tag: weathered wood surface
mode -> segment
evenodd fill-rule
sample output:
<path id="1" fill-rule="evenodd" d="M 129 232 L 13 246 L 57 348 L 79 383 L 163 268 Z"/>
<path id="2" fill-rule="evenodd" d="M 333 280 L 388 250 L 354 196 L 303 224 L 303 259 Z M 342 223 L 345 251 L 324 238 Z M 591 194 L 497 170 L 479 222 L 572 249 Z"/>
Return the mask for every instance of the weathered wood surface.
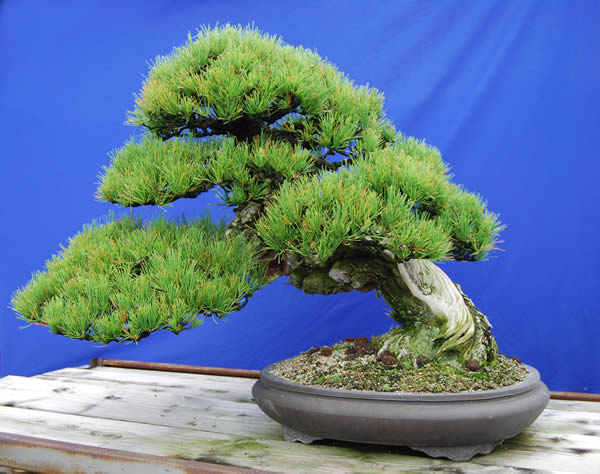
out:
<path id="1" fill-rule="evenodd" d="M 251 399 L 253 379 L 104 367 L 92 368 L 69 368 L 32 377 L 6 377 L 0 380 L 0 432 L 125 451 L 133 453 L 232 465 L 258 470 L 284 472 L 421 472 L 508 473 L 521 471 L 600 473 L 600 403 L 552 400 L 542 416 L 528 429 L 516 438 L 507 441 L 490 455 L 477 457 L 466 463 L 428 458 L 407 448 L 364 445 L 329 441 L 311 445 L 285 442 L 278 424 L 266 417 Z M 0 460 L 4 448 L 0 442 Z"/>

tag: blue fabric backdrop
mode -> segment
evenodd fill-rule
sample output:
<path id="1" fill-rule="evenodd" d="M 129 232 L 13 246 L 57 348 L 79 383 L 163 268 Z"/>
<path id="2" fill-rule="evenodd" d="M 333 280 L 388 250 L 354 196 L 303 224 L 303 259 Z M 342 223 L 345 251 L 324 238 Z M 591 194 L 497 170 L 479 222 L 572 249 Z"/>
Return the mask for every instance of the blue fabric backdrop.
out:
<path id="1" fill-rule="evenodd" d="M 121 145 L 134 130 L 122 124 L 151 59 L 185 42 L 187 33 L 204 24 L 253 22 L 264 31 L 281 35 L 286 42 L 316 49 L 359 84 L 367 83 L 385 92 L 387 113 L 400 130 L 437 146 L 452 167 L 458 183 L 482 194 L 508 227 L 503 234 L 503 250 L 488 262 L 443 265 L 491 320 L 501 350 L 538 367 L 551 390 L 600 392 L 599 319 L 599 166 L 596 154 L 600 120 L 600 3 L 596 1 L 348 1 L 342 2 L 298 1 L 53 1 L 8 0 L 0 3 L 0 125 L 2 166 L 0 328 L 0 376 L 11 374 L 27 375 L 85 363 L 94 357 L 104 357 L 256 369 L 315 345 L 327 344 L 351 336 L 377 334 L 390 328 L 384 305 L 371 293 L 308 297 L 281 279 L 256 295 L 248 306 L 219 324 L 211 322 L 178 336 L 158 332 L 138 344 L 101 346 L 54 336 L 43 327 L 18 328 L 23 325 L 7 307 L 12 292 L 84 225 L 115 207 L 94 201 L 97 173 L 108 163 L 107 152 Z M 180 200 L 167 210 L 141 209 L 141 214 L 198 215 L 208 204 L 215 215 L 229 215 L 212 194 L 193 200 Z"/>

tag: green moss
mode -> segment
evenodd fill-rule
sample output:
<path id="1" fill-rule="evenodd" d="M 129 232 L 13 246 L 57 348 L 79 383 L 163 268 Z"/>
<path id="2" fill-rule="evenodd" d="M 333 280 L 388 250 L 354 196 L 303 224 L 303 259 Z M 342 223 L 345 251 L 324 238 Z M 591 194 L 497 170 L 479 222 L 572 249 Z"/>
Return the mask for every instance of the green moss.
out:
<path id="1" fill-rule="evenodd" d="M 391 352 L 397 357 L 403 357 L 412 360 L 420 356 L 424 357 L 430 360 L 437 359 L 439 345 L 436 340 L 440 333 L 439 326 L 422 324 L 418 320 L 413 325 L 395 328 L 388 332 L 373 339 L 379 349 L 385 348 Z"/>
<path id="2" fill-rule="evenodd" d="M 319 271 L 317 270 L 306 274 L 300 271 L 293 273 L 291 279 L 292 284 L 295 284 L 302 287 L 305 292 L 309 294 L 327 294 L 334 293 L 337 287 L 336 282 L 329 277 L 327 271 Z"/>

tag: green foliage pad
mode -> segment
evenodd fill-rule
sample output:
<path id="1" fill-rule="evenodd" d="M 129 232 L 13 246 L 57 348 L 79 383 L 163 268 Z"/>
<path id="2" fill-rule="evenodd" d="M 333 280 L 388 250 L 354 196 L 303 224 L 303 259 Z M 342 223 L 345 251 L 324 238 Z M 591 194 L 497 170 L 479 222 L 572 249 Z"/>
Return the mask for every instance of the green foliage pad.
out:
<path id="1" fill-rule="evenodd" d="M 374 89 L 354 86 L 346 77 L 312 51 L 287 45 L 274 36 L 264 35 L 252 28 L 226 26 L 212 30 L 202 30 L 195 40 L 190 36 L 188 44 L 175 50 L 172 55 L 157 58 L 136 102 L 137 107 L 130 115 L 130 122 L 145 127 L 158 137 L 166 139 L 186 133 L 196 137 L 227 134 L 242 138 L 255 135 L 261 130 L 278 138 L 301 143 L 308 149 L 326 148 L 343 151 L 364 129 L 383 133 L 389 128 L 380 123 L 382 116 L 382 95 Z"/>
<path id="2" fill-rule="evenodd" d="M 126 217 L 103 224 L 94 224 L 70 240 L 69 246 L 47 262 L 47 272 L 38 272 L 27 286 L 16 293 L 12 301 L 13 307 L 27 321 L 47 324 L 54 333 L 103 343 L 128 340 L 135 341 L 156 330 L 167 329 L 175 333 L 197 326 L 202 322 L 202 315 L 222 317 L 240 308 L 251 295 L 265 283 L 263 268 L 256 251 L 247 241 L 239 237 L 225 237 L 225 225 L 214 225 L 207 219 L 175 223 L 157 219 L 144 227 L 141 221 Z"/>
<path id="3" fill-rule="evenodd" d="M 311 154 L 299 146 L 269 138 L 264 133 L 249 142 L 236 142 L 232 137 L 216 138 L 196 142 L 189 138 L 175 139 L 164 141 L 145 136 L 142 140 L 130 140 L 125 146 L 113 153 L 110 168 L 105 166 L 97 196 L 106 201 L 132 207 L 142 205 L 166 205 L 180 198 L 194 197 L 218 185 L 223 190 L 222 196 L 226 204 L 236 206 L 251 200 L 262 200 L 270 187 L 277 186 L 280 181 L 294 178 L 299 175 L 314 171 L 314 160 Z"/>
<path id="4" fill-rule="evenodd" d="M 501 228 L 496 215 L 487 211 L 484 203 L 477 195 L 467 192 L 450 182 L 450 177 L 437 149 L 416 140 L 398 135 L 396 143 L 384 150 L 376 151 L 355 161 L 352 167 L 290 182 L 285 182 L 273 202 L 256 226 L 267 247 L 282 254 L 295 253 L 324 263 L 347 245 L 356 244 L 389 252 L 400 262 L 415 258 L 431 260 L 483 260 L 494 247 Z"/>

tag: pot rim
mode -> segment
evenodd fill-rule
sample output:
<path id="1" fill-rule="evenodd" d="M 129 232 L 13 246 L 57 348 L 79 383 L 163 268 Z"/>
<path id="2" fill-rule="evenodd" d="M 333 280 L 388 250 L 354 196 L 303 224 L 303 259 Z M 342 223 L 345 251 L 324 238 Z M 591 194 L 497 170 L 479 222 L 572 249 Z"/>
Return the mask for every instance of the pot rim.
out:
<path id="1" fill-rule="evenodd" d="M 260 380 L 265 384 L 281 390 L 332 398 L 342 398 L 372 400 L 404 401 L 409 402 L 459 402 L 477 400 L 486 400 L 517 396 L 535 389 L 541 381 L 539 372 L 534 367 L 524 364 L 523 365 L 529 372 L 527 377 L 522 382 L 497 389 L 468 392 L 460 392 L 452 393 L 448 392 L 438 393 L 416 392 L 382 392 L 328 388 L 306 385 L 284 379 L 273 374 L 272 370 L 279 362 L 275 362 L 262 369 L 260 373 Z"/>

